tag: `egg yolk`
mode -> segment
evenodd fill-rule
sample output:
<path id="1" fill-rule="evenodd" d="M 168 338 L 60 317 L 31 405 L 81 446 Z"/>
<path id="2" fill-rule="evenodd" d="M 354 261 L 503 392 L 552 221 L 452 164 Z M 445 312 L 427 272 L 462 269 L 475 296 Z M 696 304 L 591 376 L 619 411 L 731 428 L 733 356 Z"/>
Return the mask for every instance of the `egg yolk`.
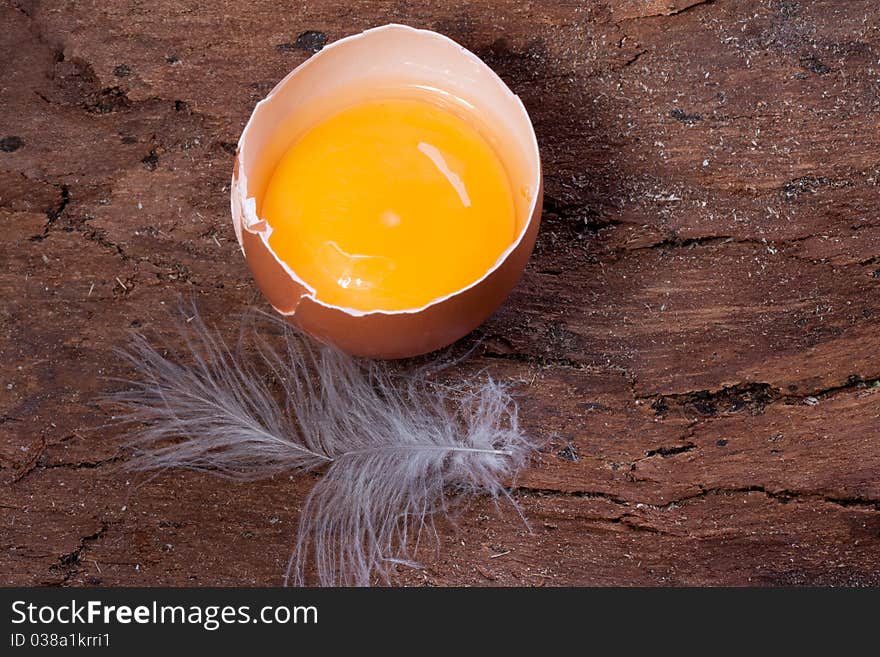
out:
<path id="1" fill-rule="evenodd" d="M 358 104 L 335 114 L 304 133 L 285 153 L 270 178 L 259 212 L 272 228 L 269 243 L 275 254 L 315 291 L 316 298 L 326 303 L 363 311 L 416 309 L 467 286 L 482 277 L 514 241 L 518 226 L 508 173 L 494 150 L 473 125 L 457 114 L 435 103 L 419 99 L 384 99 Z"/>

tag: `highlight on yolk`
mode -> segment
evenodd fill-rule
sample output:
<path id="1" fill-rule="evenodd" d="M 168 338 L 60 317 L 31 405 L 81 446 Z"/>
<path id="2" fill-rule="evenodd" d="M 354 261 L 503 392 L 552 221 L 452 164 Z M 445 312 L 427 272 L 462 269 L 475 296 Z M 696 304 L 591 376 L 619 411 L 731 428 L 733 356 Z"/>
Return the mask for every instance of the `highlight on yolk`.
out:
<path id="1" fill-rule="evenodd" d="M 273 228 L 268 242 L 277 256 L 314 290 L 318 301 L 361 311 L 416 309 L 473 283 L 486 273 L 515 239 L 518 227 L 509 175 L 493 148 L 466 119 L 437 103 L 411 98 L 389 98 L 356 104 L 330 117 L 304 133 L 283 156 L 269 180 L 259 214 Z"/>

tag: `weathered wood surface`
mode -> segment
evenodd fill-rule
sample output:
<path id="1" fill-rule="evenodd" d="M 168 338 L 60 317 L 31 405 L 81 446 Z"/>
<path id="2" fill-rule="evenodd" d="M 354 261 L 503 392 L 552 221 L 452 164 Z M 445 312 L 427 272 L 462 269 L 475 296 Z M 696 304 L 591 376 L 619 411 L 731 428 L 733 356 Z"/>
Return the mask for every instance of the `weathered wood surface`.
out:
<path id="1" fill-rule="evenodd" d="M 546 171 L 546 210 L 538 247 L 524 280 L 501 311 L 479 331 L 484 344 L 469 365 L 518 383 L 524 424 L 548 446 L 514 492 L 533 528 L 529 534 L 515 515 L 478 500 L 443 530 L 439 556 L 425 555 L 426 570 L 401 572 L 400 584 L 880 584 L 880 216 L 880 7 L 871 0 L 609 0 L 605 2 L 312 2 L 279 11 L 277 2 L 16 2 L 0 7 L 0 259 L 2 386 L 0 401 L 0 584 L 278 584 L 308 481 L 281 479 L 237 486 L 208 476 L 173 471 L 151 479 L 127 477 L 114 468 L 123 435 L 102 426 L 109 412 L 94 400 L 121 368 L 111 351 L 133 326 L 167 333 L 166 309 L 180 294 L 197 296 L 208 320 L 232 330 L 235 313 L 258 299 L 230 227 L 227 190 L 234 143 L 254 103 L 321 41 L 315 30 L 332 39 L 393 20 L 443 31 L 483 57 L 522 97 L 536 124 Z"/>

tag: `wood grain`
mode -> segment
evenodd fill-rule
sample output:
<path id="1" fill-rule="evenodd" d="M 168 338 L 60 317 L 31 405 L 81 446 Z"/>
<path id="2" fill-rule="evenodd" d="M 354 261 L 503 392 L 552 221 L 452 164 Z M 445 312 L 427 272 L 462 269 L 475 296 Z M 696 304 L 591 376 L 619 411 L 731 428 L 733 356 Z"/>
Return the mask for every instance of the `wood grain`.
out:
<path id="1" fill-rule="evenodd" d="M 747 585 L 880 585 L 880 217 L 880 8 L 869 0 L 518 2 L 390 2 L 252 3 L 19 1 L 0 6 L 0 291 L 0 349 L 4 374 L 0 400 L 0 584 L 217 585 L 279 584 L 308 481 L 285 478 L 239 486 L 189 472 L 133 478 L 119 470 L 121 435 L 98 400 L 110 377 L 126 373 L 112 353 L 132 327 L 167 335 L 167 310 L 180 295 L 197 298 L 208 320 L 232 332 L 235 313 L 259 299 L 236 244 L 228 214 L 228 184 L 235 141 L 255 102 L 323 41 L 309 30 L 333 39 L 393 20 L 442 31 L 482 56 L 524 100 L 539 133 L 548 198 L 536 253 L 521 284 L 503 308 L 465 344 L 483 343 L 462 371 L 481 368 L 517 385 L 523 423 L 545 447 L 514 490 L 532 531 L 512 512 L 476 500 L 442 530 L 439 549 L 424 554 L 425 569 L 400 571 L 398 583 L 418 585 Z"/>

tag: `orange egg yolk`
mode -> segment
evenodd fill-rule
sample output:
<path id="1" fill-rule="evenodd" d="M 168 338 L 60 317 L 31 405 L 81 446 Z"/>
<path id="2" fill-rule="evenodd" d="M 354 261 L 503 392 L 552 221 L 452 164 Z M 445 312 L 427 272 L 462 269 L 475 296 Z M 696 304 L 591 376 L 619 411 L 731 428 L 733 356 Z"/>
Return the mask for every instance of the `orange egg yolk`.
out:
<path id="1" fill-rule="evenodd" d="M 482 277 L 514 241 L 518 228 L 511 185 L 504 166 L 490 144 L 470 122 L 443 106 L 421 99 L 384 99 L 357 104 L 330 117 L 304 133 L 283 156 L 269 180 L 259 213 L 271 225 L 270 247 L 325 303 L 362 311 L 415 309 L 470 285 Z"/>

